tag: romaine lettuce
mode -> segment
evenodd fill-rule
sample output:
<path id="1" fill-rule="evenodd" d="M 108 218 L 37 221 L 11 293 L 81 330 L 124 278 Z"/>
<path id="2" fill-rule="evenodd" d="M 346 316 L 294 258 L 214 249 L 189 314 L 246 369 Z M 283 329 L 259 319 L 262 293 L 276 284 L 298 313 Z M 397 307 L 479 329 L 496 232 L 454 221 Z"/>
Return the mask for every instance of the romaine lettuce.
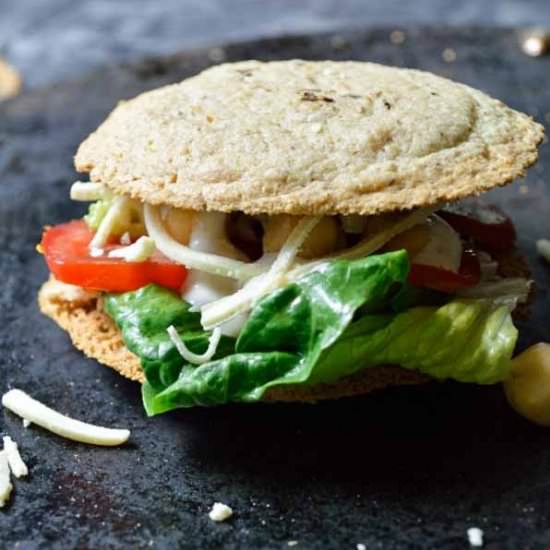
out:
<path id="1" fill-rule="evenodd" d="M 200 366 L 185 364 L 165 332 L 172 323 L 189 348 L 201 354 L 207 347 L 209 334 L 201 329 L 199 318 L 179 296 L 153 285 L 135 292 L 106 296 L 106 309 L 121 330 L 127 346 L 141 358 L 147 381 L 143 387 L 144 404 L 150 416 L 179 407 L 222 404 L 231 401 L 257 401 L 269 387 L 287 384 L 308 384 L 333 381 L 367 367 L 384 364 L 396 364 L 423 372 L 439 379 L 450 378 L 466 382 L 492 383 L 506 378 L 517 335 L 506 306 L 497 306 L 490 300 L 456 300 L 440 307 L 414 307 L 400 313 L 394 311 L 402 306 L 409 265 L 406 253 L 401 251 L 349 261 L 332 261 L 261 300 L 254 308 L 237 341 L 226 337 L 218 349 L 215 359 Z"/>

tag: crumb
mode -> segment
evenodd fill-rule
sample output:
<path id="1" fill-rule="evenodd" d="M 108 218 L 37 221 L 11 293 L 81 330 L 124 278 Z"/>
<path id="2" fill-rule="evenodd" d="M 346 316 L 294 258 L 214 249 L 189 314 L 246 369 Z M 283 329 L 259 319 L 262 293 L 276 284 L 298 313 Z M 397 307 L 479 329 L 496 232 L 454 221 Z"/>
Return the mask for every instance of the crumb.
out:
<path id="1" fill-rule="evenodd" d="M 483 530 L 476 527 L 472 527 L 467 530 L 468 539 L 470 546 L 475 547 L 483 547 Z"/>
<path id="2" fill-rule="evenodd" d="M 209 50 L 208 54 L 208 58 L 213 62 L 218 63 L 223 62 L 226 58 L 226 54 L 223 48 L 218 47 L 214 47 Z"/>
<path id="3" fill-rule="evenodd" d="M 451 48 L 447 48 L 443 50 L 442 54 L 442 58 L 445 62 L 450 63 L 451 63 L 457 60 L 457 55 L 455 50 Z"/>
<path id="4" fill-rule="evenodd" d="M 288 541 L 287 545 L 290 547 L 294 547 L 294 546 L 298 545 L 298 541 L 296 540 L 290 540 L 292 541 Z"/>
<path id="5" fill-rule="evenodd" d="M 406 37 L 404 32 L 400 30 L 395 30 L 390 33 L 390 41 L 392 44 L 399 45 L 404 43 Z"/>
<path id="6" fill-rule="evenodd" d="M 209 514 L 209 518 L 214 521 L 218 522 L 222 522 L 228 519 L 233 515 L 233 511 L 230 507 L 225 504 L 219 502 L 215 502 Z"/>
<path id="7" fill-rule="evenodd" d="M 366 545 L 361 543 L 358 543 L 356 546 L 357 550 L 366 550 Z"/>

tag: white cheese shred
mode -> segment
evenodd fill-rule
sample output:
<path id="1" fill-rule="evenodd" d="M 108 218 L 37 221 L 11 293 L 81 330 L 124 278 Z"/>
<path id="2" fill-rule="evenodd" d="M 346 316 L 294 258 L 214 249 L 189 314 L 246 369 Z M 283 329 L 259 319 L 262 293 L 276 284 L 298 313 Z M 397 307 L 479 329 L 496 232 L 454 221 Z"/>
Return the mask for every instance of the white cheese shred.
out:
<path id="1" fill-rule="evenodd" d="M 129 203 L 129 199 L 125 197 L 116 197 L 101 222 L 89 246 L 90 249 L 100 249 L 106 244 L 108 239 L 111 234 L 116 223 L 121 218 L 126 217 Z"/>
<path id="2" fill-rule="evenodd" d="M 467 530 L 467 535 L 470 546 L 479 548 L 483 546 L 483 532 L 480 528 L 472 527 Z"/>
<path id="3" fill-rule="evenodd" d="M 87 202 L 100 200 L 105 194 L 105 188 L 100 184 L 92 182 L 85 182 L 77 181 L 72 184 L 70 191 L 70 198 L 75 201 L 82 201 Z"/>
<path id="4" fill-rule="evenodd" d="M 215 328 L 212 333 L 209 340 L 209 345 L 206 351 L 202 354 L 197 354 L 189 350 L 177 332 L 174 326 L 170 325 L 167 330 L 168 335 L 178 351 L 178 352 L 185 360 L 198 365 L 210 361 L 215 354 L 221 337 L 221 328 Z"/>
<path id="5" fill-rule="evenodd" d="M 0 451 L 0 508 L 3 508 L 9 500 L 13 487 L 11 483 L 10 476 L 10 471 L 8 459 L 6 451 Z"/>
<path id="6" fill-rule="evenodd" d="M 536 242 L 536 247 L 539 254 L 548 262 L 550 262 L 550 240 L 546 239 L 541 239 Z"/>
<path id="7" fill-rule="evenodd" d="M 3 439 L 4 450 L 6 454 L 10 469 L 13 475 L 17 478 L 24 477 L 28 475 L 28 469 L 21 456 L 19 452 L 18 446 L 16 442 L 12 440 L 10 436 L 5 436 Z"/>
<path id="8" fill-rule="evenodd" d="M 176 241 L 167 231 L 164 227 L 161 219 L 160 208 L 145 203 L 144 208 L 145 225 L 148 234 L 154 241 L 158 249 L 166 256 L 175 262 L 184 265 L 188 268 L 202 271 L 216 275 L 220 275 L 239 280 L 245 281 L 265 271 L 265 266 L 255 263 L 250 263 L 214 254 L 197 251 Z"/>
<path id="9" fill-rule="evenodd" d="M 303 217 L 293 229 L 267 273 L 258 276 L 248 282 L 245 286 L 235 293 L 202 307 L 201 312 L 201 324 L 206 330 L 215 327 L 252 308 L 256 301 L 284 282 L 284 276 L 292 266 L 301 247 L 313 229 L 320 221 L 321 217 Z"/>
<path id="10" fill-rule="evenodd" d="M 19 416 L 60 436 L 75 441 L 101 446 L 116 446 L 125 443 L 130 435 L 130 431 L 126 429 L 111 429 L 86 423 L 67 417 L 37 401 L 19 389 L 12 389 L 2 396 L 2 405 Z"/>
<path id="11" fill-rule="evenodd" d="M 221 522 L 225 521 L 230 518 L 233 514 L 233 510 L 227 505 L 219 502 L 215 502 L 211 509 L 209 513 L 209 518 L 213 521 L 217 522 Z"/>
<path id="12" fill-rule="evenodd" d="M 129 232 L 127 231 L 121 236 L 119 241 L 121 245 L 127 246 L 131 244 L 131 237 Z"/>
<path id="13" fill-rule="evenodd" d="M 142 236 L 134 243 L 124 247 L 110 251 L 108 257 L 121 258 L 128 262 L 144 262 L 154 253 L 156 248 L 154 240 L 146 236 Z"/>

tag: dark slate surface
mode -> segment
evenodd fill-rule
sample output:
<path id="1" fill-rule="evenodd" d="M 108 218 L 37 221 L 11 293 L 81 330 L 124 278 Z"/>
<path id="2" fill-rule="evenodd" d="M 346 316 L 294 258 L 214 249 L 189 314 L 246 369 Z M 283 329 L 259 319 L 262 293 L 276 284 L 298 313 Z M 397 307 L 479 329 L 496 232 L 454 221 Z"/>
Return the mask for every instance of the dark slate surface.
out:
<path id="1" fill-rule="evenodd" d="M 289 34 L 299 34 L 334 31 L 344 28 L 383 25 L 439 24 L 466 25 L 550 25 L 550 11 L 547 0 L 388 0 L 380 1 L 348 0 L 106 0 L 0 0 L 0 52 L 22 72 L 26 88 L 35 87 L 82 74 L 102 64 L 140 59 L 146 55 L 165 55 L 179 50 L 231 41 L 238 41 Z"/>
<path id="2" fill-rule="evenodd" d="M 314 406 L 259 405 L 189 410 L 147 420 L 141 406 L 138 387 L 73 351 L 64 333 L 38 313 L 34 296 L 47 271 L 34 249 L 42 227 L 80 214 L 82 207 L 69 203 L 68 188 L 75 176 L 70 161 L 77 144 L 121 98 L 193 74 L 210 63 L 206 52 L 199 51 L 122 67 L 101 69 L 79 81 L 33 92 L 0 106 L 0 321 L 0 392 L 18 386 L 68 414 L 106 425 L 126 426 L 132 429 L 132 442 L 122 449 L 100 449 L 67 442 L 34 427 L 24 429 L 19 419 L 4 410 L 0 415 L 0 431 L 10 433 L 19 443 L 32 472 L 29 479 L 16 482 L 15 496 L 8 508 L 0 513 L 0 548 L 288 548 L 288 541 L 299 541 L 298 548 L 354 549 L 359 542 L 370 548 L 466 548 L 466 528 L 477 525 L 485 531 L 486 548 L 544 548 L 550 546 L 550 433 L 519 418 L 507 406 L 499 388 L 479 388 L 448 384 L 387 391 L 374 396 Z M 528 59 L 518 50 L 515 32 L 506 30 L 410 28 L 405 46 L 391 45 L 387 29 L 347 34 L 336 50 L 327 36 L 271 40 L 228 47 L 224 54 L 231 60 L 253 57 L 265 59 L 296 57 L 372 60 L 427 69 L 477 86 L 542 120 L 550 118 L 550 59 Z M 532 321 L 523 325 L 522 346 L 543 339 L 550 341 L 548 298 L 550 271 L 534 253 L 534 239 L 550 235 L 550 195 L 546 181 L 550 156 L 546 145 L 539 163 L 525 181 L 492 194 L 493 200 L 510 211 L 519 229 L 521 248 L 529 257 L 539 291 Z M 215 499 L 232 505 L 236 516 L 225 524 L 213 524 L 206 515 Z M 442 48 L 455 48 L 457 61 L 449 65 L 441 60 Z"/>

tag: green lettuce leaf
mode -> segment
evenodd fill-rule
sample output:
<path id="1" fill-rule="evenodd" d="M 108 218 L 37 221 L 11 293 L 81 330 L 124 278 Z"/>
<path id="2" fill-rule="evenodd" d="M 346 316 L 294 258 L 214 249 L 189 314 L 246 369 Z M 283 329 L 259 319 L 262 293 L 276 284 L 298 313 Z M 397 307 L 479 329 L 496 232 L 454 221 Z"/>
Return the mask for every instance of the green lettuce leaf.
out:
<path id="1" fill-rule="evenodd" d="M 122 333 L 126 347 L 140 358 L 148 382 L 156 391 L 161 391 L 176 381 L 185 362 L 168 336 L 167 329 L 172 324 L 189 349 L 195 353 L 204 353 L 208 347 L 210 334 L 204 331 L 200 323 L 200 314 L 190 311 L 190 306 L 174 292 L 156 285 L 149 285 L 136 291 L 119 294 L 107 294 L 104 300 L 104 309 L 116 322 Z M 215 358 L 234 353 L 235 339 L 222 337 Z"/>
<path id="2" fill-rule="evenodd" d="M 112 201 L 111 199 L 101 199 L 89 205 L 87 214 L 84 217 L 85 222 L 91 230 L 96 231 L 101 223 L 111 205 Z"/>
<path id="3" fill-rule="evenodd" d="M 401 312 L 403 304 L 412 301 L 406 286 L 409 264 L 405 251 L 401 251 L 350 261 L 333 261 L 265 297 L 255 306 L 237 341 L 225 339 L 214 360 L 199 366 L 185 363 L 167 337 L 166 328 L 172 323 L 189 347 L 200 354 L 207 348 L 209 335 L 200 328 L 199 317 L 177 295 L 153 285 L 135 292 L 106 296 L 106 309 L 118 325 L 129 348 L 141 358 L 147 381 L 143 387 L 144 404 L 150 416 L 180 407 L 221 404 L 231 401 L 257 401 L 269 387 L 287 384 L 310 384 L 333 381 L 367 367 L 382 364 L 398 364 L 406 368 L 418 370 L 439 379 L 450 378 L 466 382 L 492 383 L 506 378 L 517 335 L 507 308 L 488 300 L 456 300 L 439 307 L 414 307 Z"/>

